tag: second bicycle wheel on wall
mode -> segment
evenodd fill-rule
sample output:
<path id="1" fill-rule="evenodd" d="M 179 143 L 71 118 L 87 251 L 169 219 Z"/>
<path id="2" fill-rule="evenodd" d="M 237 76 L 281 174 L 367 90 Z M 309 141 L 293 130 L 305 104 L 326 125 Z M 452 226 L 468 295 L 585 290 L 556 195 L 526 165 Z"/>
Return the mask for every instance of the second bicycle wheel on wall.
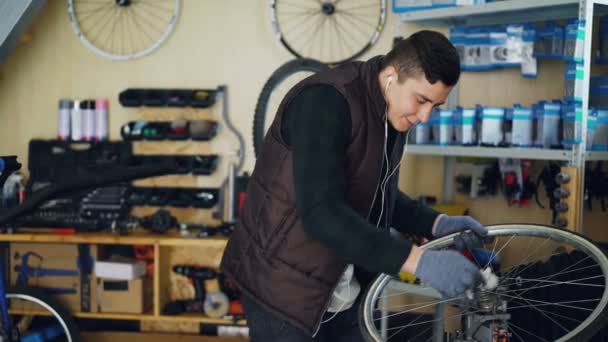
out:
<path id="1" fill-rule="evenodd" d="M 339 64 L 357 58 L 370 48 L 379 38 L 384 26 L 386 18 L 386 0 L 305 0 L 301 1 L 287 0 L 270 0 L 270 6 L 273 29 L 278 39 L 294 56 L 317 59 L 326 64 L 331 65 Z"/>

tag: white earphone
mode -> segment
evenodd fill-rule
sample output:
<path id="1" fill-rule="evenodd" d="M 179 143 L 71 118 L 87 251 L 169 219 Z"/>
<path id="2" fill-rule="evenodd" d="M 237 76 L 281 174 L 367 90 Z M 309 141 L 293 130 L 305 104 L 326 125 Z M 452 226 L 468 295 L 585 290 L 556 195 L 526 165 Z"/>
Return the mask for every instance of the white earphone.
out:
<path id="1" fill-rule="evenodd" d="M 386 92 L 388 89 L 388 88 L 392 81 L 393 77 L 394 76 L 390 76 L 387 78 L 387 82 L 385 88 L 385 94 Z"/>

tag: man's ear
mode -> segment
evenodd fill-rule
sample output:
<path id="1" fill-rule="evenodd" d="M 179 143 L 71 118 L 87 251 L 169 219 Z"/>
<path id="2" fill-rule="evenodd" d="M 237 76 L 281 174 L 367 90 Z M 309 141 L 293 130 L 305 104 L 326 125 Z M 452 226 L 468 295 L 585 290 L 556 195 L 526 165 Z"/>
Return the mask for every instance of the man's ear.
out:
<path id="1" fill-rule="evenodd" d="M 391 77 L 393 81 L 396 81 L 398 78 L 398 74 L 397 70 L 394 66 L 390 65 L 386 67 L 386 68 L 384 71 L 387 78 Z"/>

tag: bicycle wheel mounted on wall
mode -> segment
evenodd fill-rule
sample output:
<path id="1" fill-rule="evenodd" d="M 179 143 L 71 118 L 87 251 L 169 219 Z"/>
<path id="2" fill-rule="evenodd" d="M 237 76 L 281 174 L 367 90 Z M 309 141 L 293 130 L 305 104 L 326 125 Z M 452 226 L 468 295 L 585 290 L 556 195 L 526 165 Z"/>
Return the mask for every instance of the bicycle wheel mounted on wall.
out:
<path id="1" fill-rule="evenodd" d="M 384 27 L 386 16 L 386 0 L 311 0 L 301 1 L 279 0 L 271 0 L 270 5 L 272 25 L 276 37 L 289 52 L 299 58 L 313 58 L 329 65 L 335 65 L 358 58 L 372 46 L 376 43 Z"/>

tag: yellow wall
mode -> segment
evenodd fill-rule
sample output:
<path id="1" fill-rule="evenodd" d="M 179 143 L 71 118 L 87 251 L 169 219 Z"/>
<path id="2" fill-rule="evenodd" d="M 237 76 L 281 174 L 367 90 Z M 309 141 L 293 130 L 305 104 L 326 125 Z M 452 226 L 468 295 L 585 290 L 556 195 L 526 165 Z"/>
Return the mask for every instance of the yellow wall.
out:
<path id="1" fill-rule="evenodd" d="M 231 118 L 247 141 L 247 157 L 246 170 L 252 170 L 254 160 L 251 139 L 252 122 L 255 103 L 263 84 L 274 70 L 293 57 L 275 40 L 271 26 L 267 0 L 183 0 L 181 13 L 175 30 L 164 45 L 154 53 L 141 59 L 129 61 L 111 61 L 92 52 L 82 44 L 73 31 L 68 18 L 66 0 L 50 0 L 32 28 L 33 38 L 29 43 L 18 46 L 0 68 L 0 144 L 2 153 L 26 156 L 28 140 L 35 137 L 52 138 L 56 135 L 57 103 L 58 98 L 106 97 L 111 99 L 111 139 L 119 139 L 119 127 L 129 119 L 130 109 L 122 108 L 118 103 L 118 93 L 127 87 L 188 87 L 213 88 L 222 83 L 228 86 Z M 390 49 L 394 32 L 393 16 L 389 15 L 387 26 L 380 40 L 362 59 L 384 53 Z"/>
<path id="2" fill-rule="evenodd" d="M 133 61 L 112 61 L 94 54 L 81 43 L 70 26 L 65 0 L 49 0 L 48 5 L 31 29 L 32 39 L 18 46 L 0 69 L 0 153 L 5 154 L 17 154 L 26 162 L 27 140 L 34 138 L 52 138 L 56 135 L 57 103 L 58 98 L 108 97 L 110 101 L 110 139 L 119 139 L 119 129 L 122 124 L 134 118 L 133 109 L 122 108 L 117 101 L 118 93 L 127 87 L 184 87 L 212 88 L 225 83 L 230 91 L 229 103 L 231 119 L 247 141 L 245 170 L 252 170 L 254 162 L 251 138 L 253 111 L 257 97 L 263 84 L 278 66 L 292 58 L 274 38 L 271 28 L 267 0 L 183 0 L 181 13 L 175 30 L 164 45 L 151 55 Z M 549 99 L 561 97 L 563 84 L 561 63 L 543 63 L 538 80 L 524 80 L 515 69 L 492 73 L 464 74 L 461 83 L 460 102 L 466 105 L 478 103 L 506 106 L 515 102 L 529 104 L 542 98 Z M 409 156 L 404 160 L 400 183 L 402 188 L 414 196 L 423 194 L 441 197 L 442 169 L 442 158 Z M 473 214 L 485 223 L 508 222 L 549 222 L 550 213 L 534 206 L 528 209 L 508 208 L 501 196 L 489 201 L 470 201 L 459 196 L 458 200 L 470 203 Z M 389 51 L 394 33 L 410 33 L 420 27 L 408 25 L 397 30 L 396 17 L 389 11 L 387 24 L 379 42 L 362 59 Z M 604 226 L 605 217 L 596 212 L 589 224 L 599 229 Z M 236 146 L 233 139 L 226 135 L 224 147 Z"/>

